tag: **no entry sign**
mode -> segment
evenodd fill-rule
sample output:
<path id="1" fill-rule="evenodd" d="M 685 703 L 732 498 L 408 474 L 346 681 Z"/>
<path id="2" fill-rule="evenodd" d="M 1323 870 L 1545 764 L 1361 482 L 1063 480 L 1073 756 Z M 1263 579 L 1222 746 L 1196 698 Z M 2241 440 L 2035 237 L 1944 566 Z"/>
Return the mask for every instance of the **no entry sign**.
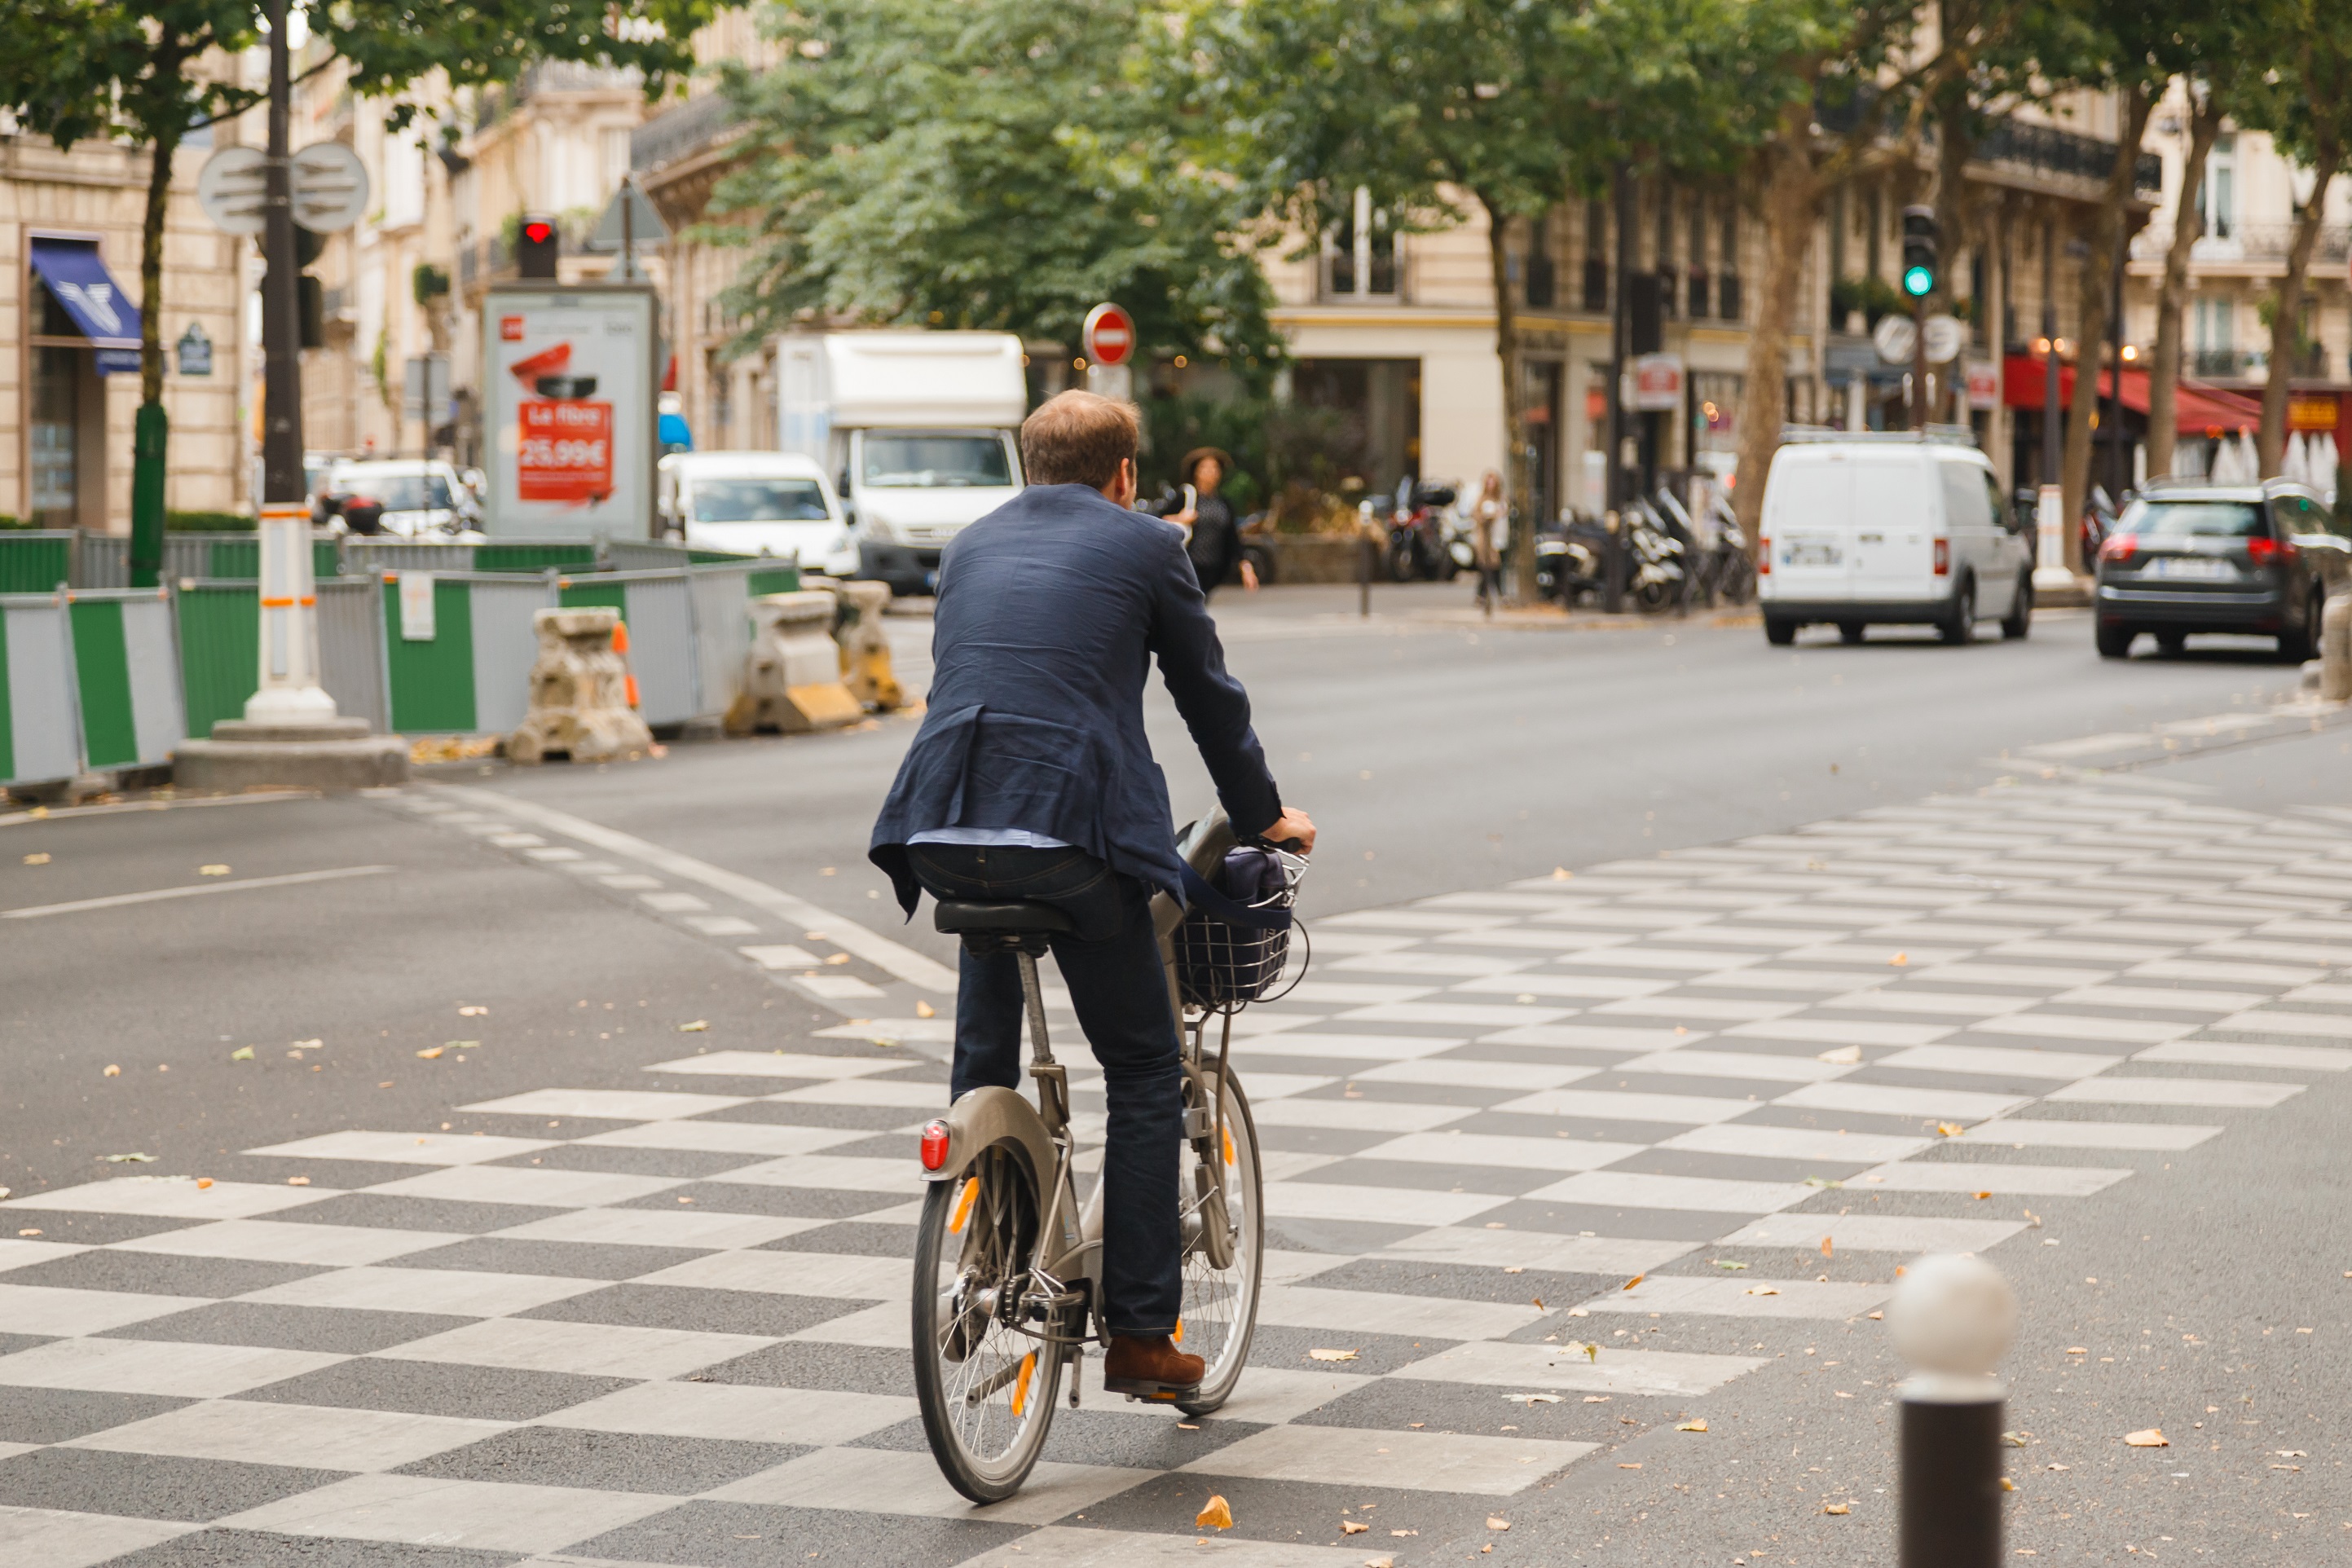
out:
<path id="1" fill-rule="evenodd" d="M 1128 363 L 1136 349 L 1136 330 L 1132 319 L 1121 307 L 1107 302 L 1094 307 L 1086 317 L 1082 331 L 1082 353 L 1096 365 L 1117 366 Z"/>

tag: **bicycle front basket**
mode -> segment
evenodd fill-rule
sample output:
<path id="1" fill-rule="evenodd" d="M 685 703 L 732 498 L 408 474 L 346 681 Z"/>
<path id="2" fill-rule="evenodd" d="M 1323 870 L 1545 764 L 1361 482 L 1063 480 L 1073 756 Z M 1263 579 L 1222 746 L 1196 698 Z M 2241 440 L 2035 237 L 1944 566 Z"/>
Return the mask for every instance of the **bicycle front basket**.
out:
<path id="1" fill-rule="evenodd" d="M 1187 915 L 1172 933 L 1180 994 L 1185 1005 L 1225 1011 L 1265 997 L 1281 977 L 1288 962 L 1297 887 L 1306 861 L 1283 850 L 1259 850 L 1245 847 L 1231 852 L 1220 871 L 1224 889 L 1186 870 Z"/>

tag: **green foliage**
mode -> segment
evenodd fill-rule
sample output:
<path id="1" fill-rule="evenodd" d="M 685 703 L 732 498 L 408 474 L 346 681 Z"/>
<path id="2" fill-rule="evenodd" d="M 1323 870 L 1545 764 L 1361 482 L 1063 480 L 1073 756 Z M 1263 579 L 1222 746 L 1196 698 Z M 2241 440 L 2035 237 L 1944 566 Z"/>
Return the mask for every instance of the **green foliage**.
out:
<path id="1" fill-rule="evenodd" d="M 417 263 L 412 270 L 412 291 L 414 300 L 420 306 L 428 305 L 432 300 L 448 296 L 452 289 L 447 269 L 431 263 Z"/>
<path id="2" fill-rule="evenodd" d="M 1845 316 L 1858 310 L 1865 315 L 1867 330 L 1874 330 L 1879 321 L 1886 315 L 1909 315 L 1912 303 L 1894 285 L 1876 276 L 1855 276 L 1839 279 L 1831 287 L 1830 300 L 1833 317 L 1832 326 L 1843 331 Z"/>
<path id="3" fill-rule="evenodd" d="M 1105 299 L 1121 303 L 1138 321 L 1139 358 L 1176 352 L 1224 358 L 1245 378 L 1263 377 L 1283 355 L 1250 228 L 1255 211 L 1229 178 L 1188 158 L 1180 120 L 1160 89 L 1170 42 L 1164 16 L 1144 0 L 814 0 L 774 17 L 784 62 L 760 76 L 733 67 L 727 86 L 745 110 L 758 152 L 720 184 L 713 207 L 721 241 L 749 244 L 749 258 L 726 302 L 754 340 L 807 311 L 876 323 L 997 330 L 1073 345 L 1087 310 Z"/>
<path id="4" fill-rule="evenodd" d="M 31 526 L 29 521 L 11 513 L 0 513 L 0 531 L 24 529 Z"/>
<path id="5" fill-rule="evenodd" d="M 211 532 L 253 531 L 257 526 L 257 520 L 252 516 L 241 513 L 205 510 L 166 510 L 165 528 L 172 531 Z"/>

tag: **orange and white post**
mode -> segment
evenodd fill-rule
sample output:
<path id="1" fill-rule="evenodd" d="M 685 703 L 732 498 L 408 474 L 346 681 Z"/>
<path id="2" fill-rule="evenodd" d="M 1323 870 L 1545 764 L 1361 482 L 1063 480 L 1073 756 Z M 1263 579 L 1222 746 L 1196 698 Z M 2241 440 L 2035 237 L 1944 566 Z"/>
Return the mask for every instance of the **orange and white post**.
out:
<path id="1" fill-rule="evenodd" d="M 332 723 L 338 716 L 335 703 L 320 685 L 320 665 L 310 521 L 307 502 L 264 503 L 259 521 L 259 686 L 244 709 L 249 723 L 294 726 Z"/>

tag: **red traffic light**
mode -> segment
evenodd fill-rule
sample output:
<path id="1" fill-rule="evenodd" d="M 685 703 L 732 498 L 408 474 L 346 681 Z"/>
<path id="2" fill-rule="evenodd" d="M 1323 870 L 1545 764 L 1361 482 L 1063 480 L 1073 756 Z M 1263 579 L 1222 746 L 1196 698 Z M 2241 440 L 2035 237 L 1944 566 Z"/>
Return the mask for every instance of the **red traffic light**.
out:
<path id="1" fill-rule="evenodd" d="M 541 220 L 533 220 L 524 223 L 521 230 L 523 237 L 531 245 L 542 245 L 548 242 L 554 234 L 553 224 Z"/>

